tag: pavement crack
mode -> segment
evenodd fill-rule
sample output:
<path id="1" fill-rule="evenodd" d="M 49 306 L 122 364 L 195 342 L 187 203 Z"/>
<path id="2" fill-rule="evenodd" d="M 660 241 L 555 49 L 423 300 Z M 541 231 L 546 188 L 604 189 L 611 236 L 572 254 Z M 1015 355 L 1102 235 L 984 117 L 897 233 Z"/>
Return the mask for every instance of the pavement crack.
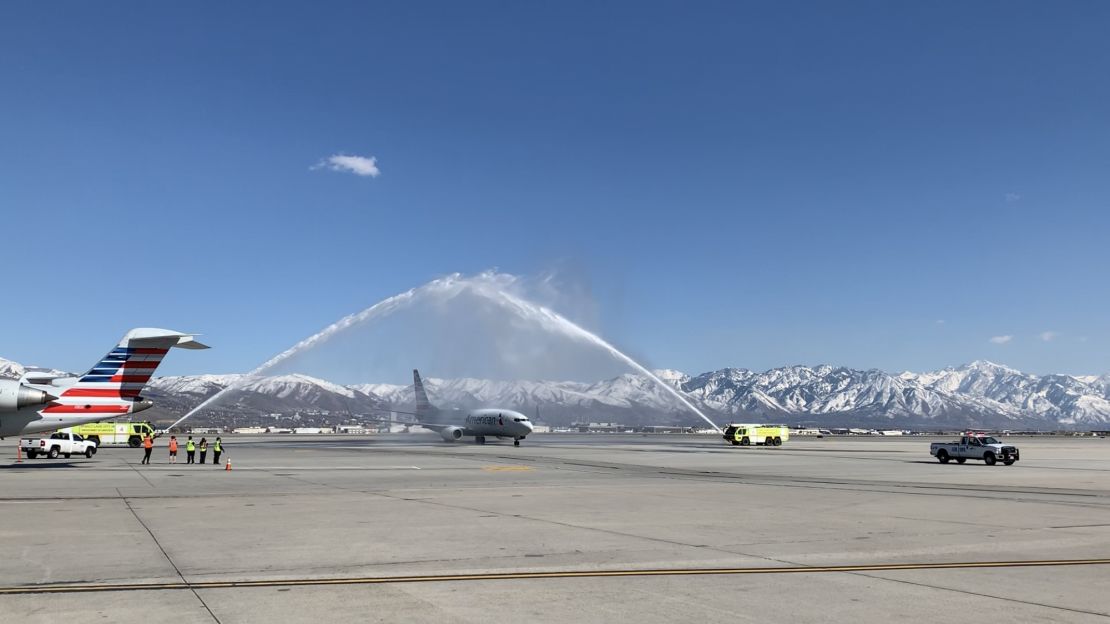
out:
<path id="1" fill-rule="evenodd" d="M 153 541 L 174 570 L 181 581 L 187 585 L 189 584 L 180 569 L 170 556 L 157 537 L 132 506 L 127 497 L 120 492 L 119 488 L 115 488 L 119 497 L 136 520 L 150 536 Z M 216 624 L 222 624 L 219 619 L 212 611 L 210 607 L 194 588 L 190 587 L 190 590 L 212 619 Z"/>
<path id="2" fill-rule="evenodd" d="M 849 572 L 848 574 L 897 583 L 937 590 L 946 591 L 972 596 L 997 600 L 1009 603 L 1018 603 L 1045 608 L 1101 617 L 1110 617 L 1110 613 L 1092 611 L 1020 599 L 1012 597 L 1000 596 L 985 593 L 959 589 L 933 584 L 886 577 L 871 573 L 859 572 Z"/>

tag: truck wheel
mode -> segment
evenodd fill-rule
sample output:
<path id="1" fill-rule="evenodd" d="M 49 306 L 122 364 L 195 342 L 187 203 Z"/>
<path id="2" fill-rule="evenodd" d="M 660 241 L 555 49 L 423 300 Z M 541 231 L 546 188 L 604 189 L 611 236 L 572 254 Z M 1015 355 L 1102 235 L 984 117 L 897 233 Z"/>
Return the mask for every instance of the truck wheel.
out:
<path id="1" fill-rule="evenodd" d="M 748 446 L 750 445 L 750 441 L 748 437 L 741 438 L 740 445 L 744 446 Z"/>
<path id="2" fill-rule="evenodd" d="M 47 455 L 49 459 L 55 459 L 57 458 L 59 454 L 59 450 L 57 447 L 53 447 L 48 451 Z"/>
<path id="3" fill-rule="evenodd" d="M 731 443 L 733 445 L 740 445 L 740 442 L 735 440 L 732 440 Z"/>
<path id="4" fill-rule="evenodd" d="M 966 458 L 957 458 L 956 460 L 958 464 L 963 464 L 966 462 Z"/>
<path id="5" fill-rule="evenodd" d="M 85 455 L 87 459 L 91 459 L 93 457 L 94 453 L 94 447 L 90 447 L 86 449 Z"/>
<path id="6" fill-rule="evenodd" d="M 781 438 L 779 437 L 775 437 L 773 441 L 774 446 L 781 446 L 782 442 Z"/>
<path id="7" fill-rule="evenodd" d="M 137 436 L 131 436 L 128 441 L 128 445 L 132 448 L 138 448 L 141 444 L 141 439 Z"/>
<path id="8" fill-rule="evenodd" d="M 68 459 L 71 458 L 71 453 L 64 453 L 64 458 Z"/>
<path id="9" fill-rule="evenodd" d="M 1015 463 L 1016 460 L 1012 459 L 1004 459 L 1003 461 L 1004 465 L 1009 466 Z"/>
<path id="10" fill-rule="evenodd" d="M 942 449 L 937 452 L 936 457 L 940 463 L 944 464 L 948 463 L 949 459 L 949 455 L 946 450 Z"/>
<path id="11" fill-rule="evenodd" d="M 983 459 L 986 465 L 996 465 L 996 458 L 994 453 L 990 452 L 986 452 L 983 457 Z"/>
<path id="12" fill-rule="evenodd" d="M 29 450 L 28 449 L 27 454 L 28 459 L 34 459 L 38 456 L 36 451 Z"/>

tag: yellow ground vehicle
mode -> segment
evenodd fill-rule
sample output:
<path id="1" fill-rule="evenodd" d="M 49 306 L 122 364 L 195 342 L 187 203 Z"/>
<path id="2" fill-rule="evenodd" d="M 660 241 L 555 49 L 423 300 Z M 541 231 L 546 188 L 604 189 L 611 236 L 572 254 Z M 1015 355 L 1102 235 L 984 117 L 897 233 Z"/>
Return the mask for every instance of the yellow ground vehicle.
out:
<path id="1" fill-rule="evenodd" d="M 96 442 L 98 448 L 107 445 L 121 445 L 125 444 L 133 448 L 141 445 L 143 437 L 148 434 L 153 435 L 155 431 L 149 423 L 122 421 L 120 422 L 103 422 L 89 423 L 68 428 L 62 431 L 68 431 L 82 436 L 86 439 Z"/>
<path id="2" fill-rule="evenodd" d="M 724 439 L 734 445 L 740 445 L 744 446 L 753 445 L 778 446 L 789 439 L 789 429 L 783 426 L 751 424 L 729 424 L 724 431 Z"/>

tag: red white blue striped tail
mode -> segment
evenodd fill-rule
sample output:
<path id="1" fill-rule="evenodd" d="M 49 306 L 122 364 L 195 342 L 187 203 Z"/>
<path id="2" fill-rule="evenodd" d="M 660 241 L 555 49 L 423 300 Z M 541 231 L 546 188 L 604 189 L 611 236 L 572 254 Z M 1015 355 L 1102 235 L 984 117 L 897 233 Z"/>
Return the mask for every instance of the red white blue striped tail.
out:
<path id="1" fill-rule="evenodd" d="M 141 393 L 170 348 L 179 347 L 194 349 L 207 347 L 194 340 L 192 335 L 166 330 L 148 328 L 132 329 L 120 343 L 75 382 L 60 393 L 59 399 L 44 409 L 43 413 L 88 414 L 124 414 L 134 412 Z"/>

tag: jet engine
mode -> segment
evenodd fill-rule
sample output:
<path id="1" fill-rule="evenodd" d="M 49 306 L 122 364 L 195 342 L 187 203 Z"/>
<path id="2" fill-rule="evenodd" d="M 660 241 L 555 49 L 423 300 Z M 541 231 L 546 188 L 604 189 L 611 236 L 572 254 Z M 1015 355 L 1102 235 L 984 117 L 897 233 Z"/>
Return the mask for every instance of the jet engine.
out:
<path id="1" fill-rule="evenodd" d="M 461 439 L 463 435 L 463 429 L 459 427 L 452 427 L 454 426 L 441 429 L 440 433 L 444 440 L 451 442 Z"/>
<path id="2" fill-rule="evenodd" d="M 27 386 L 16 380 L 0 380 L 0 412 L 13 412 L 26 407 L 45 404 L 58 398 L 43 391 Z"/>

